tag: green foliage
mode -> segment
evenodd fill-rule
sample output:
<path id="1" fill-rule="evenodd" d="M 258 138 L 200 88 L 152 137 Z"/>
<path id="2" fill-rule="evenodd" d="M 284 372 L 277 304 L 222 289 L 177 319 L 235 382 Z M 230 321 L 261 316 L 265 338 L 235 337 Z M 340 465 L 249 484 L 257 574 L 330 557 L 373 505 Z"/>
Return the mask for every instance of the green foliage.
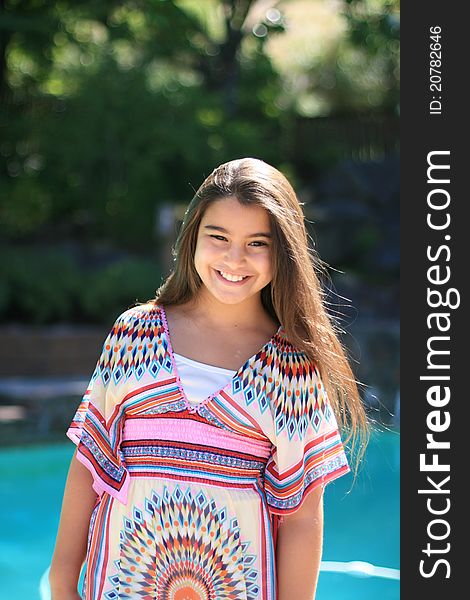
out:
<path id="1" fill-rule="evenodd" d="M 34 232 L 48 222 L 51 212 L 50 197 L 41 187 L 39 183 L 35 178 L 26 176 L 15 181 L 7 181 L 3 191 L 3 199 L 0 208 L 0 219 L 4 232 L 12 236 L 19 235 L 23 236 Z"/>
<path id="2" fill-rule="evenodd" d="M 118 314 L 136 302 L 145 302 L 155 296 L 155 291 L 161 282 L 161 274 L 155 264 L 147 260 L 129 258 L 113 264 L 92 274 L 88 279 L 88 285 L 81 291 L 80 298 L 83 312 L 91 321 L 102 322 L 109 320 L 109 316 Z"/>
<path id="3" fill-rule="evenodd" d="M 44 324 L 64 321 L 69 322 L 108 322 L 111 315 L 118 314 L 136 302 L 144 302 L 153 297 L 156 289 L 160 285 L 162 276 L 158 266 L 149 259 L 135 258 L 129 257 L 115 260 L 109 264 L 97 267 L 83 266 L 73 255 L 60 248 L 39 248 L 35 246 L 2 248 L 2 260 L 0 264 L 0 321 L 14 321 Z"/>
<path id="4" fill-rule="evenodd" d="M 110 3 L 106 20 L 101 3 L 81 2 L 77 4 L 61 3 L 56 11 L 49 5 L 40 5 L 45 15 L 55 13 L 57 33 L 43 31 L 35 43 L 25 42 L 24 30 L 15 32 L 10 43 L 10 84 L 17 98 L 25 91 L 34 101 L 34 115 L 28 110 L 20 111 L 12 121 L 3 113 L 5 129 L 12 143 L 2 146 L 7 174 L 4 185 L 8 201 L 2 209 L 0 229 L 11 239 L 23 239 L 32 234 L 43 235 L 44 226 L 72 230 L 78 226 L 92 239 L 103 237 L 132 250 L 145 251 L 154 244 L 154 222 L 158 203 L 171 201 L 188 202 L 206 174 L 220 162 L 237 156 L 252 155 L 275 161 L 279 127 L 273 107 L 279 80 L 263 53 L 256 53 L 243 67 L 237 66 L 236 49 L 225 40 L 216 43 L 208 38 L 200 22 L 171 2 L 160 2 L 143 11 L 133 5 Z M 36 61 L 35 48 L 49 55 L 50 61 Z M 208 46 L 215 51 L 207 55 Z M 33 8 L 27 5 L 25 15 Z"/>
<path id="5" fill-rule="evenodd" d="M 289 33 L 282 13 L 290 3 L 280 1 L 279 8 L 259 15 L 257 24 L 246 19 L 256 2 L 172 0 L 145 3 L 93 0 L 63 0 L 59 3 L 42 0 L 6 0 L 0 13 L 4 69 L 0 70 L 0 196 L 0 236 L 15 244 L 46 243 L 52 240 L 81 239 L 86 243 L 101 241 L 122 249 L 125 253 L 146 255 L 158 245 L 154 226 L 159 203 L 188 203 L 205 176 L 220 162 L 244 156 L 257 156 L 288 171 L 293 181 L 302 173 L 317 173 L 345 154 L 345 144 L 336 142 L 299 144 L 298 128 L 300 109 L 295 86 L 286 85 L 287 75 L 275 66 L 270 53 L 270 42 Z M 299 76 L 307 96 L 317 95 L 328 114 L 368 110 L 395 111 L 398 100 L 397 71 L 399 22 L 397 2 L 351 0 L 343 4 L 348 34 L 336 44 L 336 53 L 326 53 L 317 64 L 308 64 Z M 122 265 L 100 273 L 110 286 L 102 286 L 100 277 L 84 272 L 66 255 L 45 254 L 29 249 L 2 259 L 6 279 L 0 290 L 0 313 L 36 323 L 62 319 L 100 318 L 134 300 L 132 292 L 150 297 L 157 286 L 152 265 Z M 120 278 L 130 282 L 119 293 L 116 282 Z M 151 291 L 138 283 L 153 281 Z"/>
<path id="6" fill-rule="evenodd" d="M 3 300 L 0 304 L 0 319 L 5 320 L 15 320 L 39 324 L 72 319 L 74 310 L 77 306 L 77 299 L 81 283 L 80 275 L 77 267 L 69 256 L 46 249 L 41 251 L 34 247 L 24 247 L 22 248 L 2 248 L 2 260 L 0 264 L 0 279 L 3 284 Z"/>
<path id="7" fill-rule="evenodd" d="M 366 104 L 372 107 L 380 107 L 383 112 L 397 113 L 399 104 L 400 25 L 399 10 L 399 2 L 395 0 L 346 0 L 345 15 L 348 25 L 348 36 L 342 45 L 342 55 L 339 59 L 336 71 L 338 90 L 343 97 L 341 108 L 343 112 L 356 108 L 364 110 Z"/>

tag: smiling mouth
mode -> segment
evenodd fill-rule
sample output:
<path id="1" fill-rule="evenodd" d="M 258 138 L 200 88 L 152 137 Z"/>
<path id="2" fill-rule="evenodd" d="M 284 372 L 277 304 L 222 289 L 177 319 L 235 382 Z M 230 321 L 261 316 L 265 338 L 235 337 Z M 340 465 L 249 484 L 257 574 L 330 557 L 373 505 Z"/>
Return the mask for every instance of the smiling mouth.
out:
<path id="1" fill-rule="evenodd" d="M 227 282 L 232 283 L 236 283 L 240 284 L 241 283 L 250 277 L 251 276 L 237 276 L 215 269 L 215 270 L 219 277 L 220 278 Z"/>

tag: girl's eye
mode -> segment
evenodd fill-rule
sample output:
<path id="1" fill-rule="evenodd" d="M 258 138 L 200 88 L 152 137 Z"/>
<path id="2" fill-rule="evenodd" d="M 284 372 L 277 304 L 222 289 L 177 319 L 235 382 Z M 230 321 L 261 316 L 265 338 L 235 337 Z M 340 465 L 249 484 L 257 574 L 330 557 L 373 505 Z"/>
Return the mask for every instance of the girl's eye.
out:
<path id="1" fill-rule="evenodd" d="M 227 238 L 223 237 L 225 236 L 220 235 L 212 234 L 214 235 L 210 235 L 210 237 L 215 239 L 218 241 L 227 241 Z M 267 246 L 267 243 L 262 241 L 253 241 L 255 242 L 251 242 L 251 244 L 255 244 L 257 245 L 253 247 L 260 247 Z"/>

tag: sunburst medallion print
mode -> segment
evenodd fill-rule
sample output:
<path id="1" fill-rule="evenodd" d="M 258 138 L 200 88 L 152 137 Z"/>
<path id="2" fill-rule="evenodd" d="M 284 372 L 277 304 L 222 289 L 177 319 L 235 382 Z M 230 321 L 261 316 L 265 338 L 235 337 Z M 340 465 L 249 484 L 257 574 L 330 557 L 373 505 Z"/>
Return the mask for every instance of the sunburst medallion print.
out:
<path id="1" fill-rule="evenodd" d="M 121 550 L 117 574 L 110 578 L 114 590 L 105 594 L 106 600 L 123 599 L 193 600 L 250 599 L 259 597 L 258 573 L 254 567 L 256 556 L 247 552 L 248 544 L 241 541 L 237 518 L 231 518 L 225 507 L 218 507 L 215 501 L 201 490 L 196 493 L 188 488 L 184 492 L 177 485 L 171 494 L 166 487 L 161 496 L 155 493 L 147 500 L 143 508 L 133 507 L 133 519 L 125 517 L 121 535 Z"/>

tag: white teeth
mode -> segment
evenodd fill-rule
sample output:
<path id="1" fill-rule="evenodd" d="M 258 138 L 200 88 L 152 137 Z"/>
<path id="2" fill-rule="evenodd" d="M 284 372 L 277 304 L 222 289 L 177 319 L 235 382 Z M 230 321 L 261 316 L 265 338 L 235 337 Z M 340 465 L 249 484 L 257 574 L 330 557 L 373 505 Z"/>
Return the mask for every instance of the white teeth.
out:
<path id="1" fill-rule="evenodd" d="M 229 281 L 233 282 L 237 282 L 242 280 L 246 277 L 240 276 L 236 276 L 220 271 L 219 272 L 222 276 L 223 277 Z"/>

